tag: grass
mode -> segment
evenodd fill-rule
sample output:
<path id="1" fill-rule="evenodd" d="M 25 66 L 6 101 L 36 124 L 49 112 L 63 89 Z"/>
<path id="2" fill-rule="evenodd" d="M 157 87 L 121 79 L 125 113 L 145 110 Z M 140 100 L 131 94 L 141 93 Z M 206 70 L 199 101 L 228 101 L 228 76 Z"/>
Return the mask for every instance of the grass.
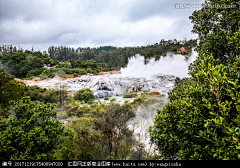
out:
<path id="1" fill-rule="evenodd" d="M 105 97 L 104 100 L 110 100 L 110 98 L 109 97 Z"/>

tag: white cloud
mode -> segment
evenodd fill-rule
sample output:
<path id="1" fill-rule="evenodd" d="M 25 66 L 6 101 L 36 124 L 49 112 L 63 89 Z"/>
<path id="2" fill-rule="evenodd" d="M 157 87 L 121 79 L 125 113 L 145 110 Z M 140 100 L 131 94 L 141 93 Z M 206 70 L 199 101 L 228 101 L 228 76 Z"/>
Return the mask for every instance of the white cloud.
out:
<path id="1" fill-rule="evenodd" d="M 180 1 L 146 0 L 67 0 L 20 0 L 0 0 L 0 43 L 11 44 L 21 46 L 26 49 L 31 49 L 32 45 L 37 50 L 45 50 L 52 45 L 62 45 L 78 47 L 79 46 L 87 46 L 94 47 L 106 45 L 121 46 L 131 46 L 152 44 L 158 42 L 162 39 L 177 39 L 181 40 L 185 37 L 189 39 L 198 37 L 191 34 L 192 26 L 188 18 L 191 14 L 193 10 L 185 9 L 180 10 L 174 9 L 174 3 L 180 3 Z M 201 2 L 202 0 L 197 0 Z"/>

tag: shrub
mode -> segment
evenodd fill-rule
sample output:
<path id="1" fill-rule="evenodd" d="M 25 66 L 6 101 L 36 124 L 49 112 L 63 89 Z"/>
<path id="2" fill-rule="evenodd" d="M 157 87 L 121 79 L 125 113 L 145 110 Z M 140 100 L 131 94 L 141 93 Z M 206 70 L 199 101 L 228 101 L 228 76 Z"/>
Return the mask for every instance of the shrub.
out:
<path id="1" fill-rule="evenodd" d="M 59 62 L 56 66 L 56 68 L 64 68 L 71 69 L 72 68 L 71 63 L 70 63 L 66 61 L 67 62 Z"/>
<path id="2" fill-rule="evenodd" d="M 58 70 L 55 74 L 55 76 L 61 77 L 65 78 L 63 77 L 66 77 L 66 72 L 62 70 Z"/>
<path id="3" fill-rule="evenodd" d="M 90 105 L 93 103 L 94 99 L 91 99 L 86 102 Z"/>
<path id="4" fill-rule="evenodd" d="M 143 92 L 145 93 L 141 93 L 140 98 L 142 99 L 146 99 L 147 98 L 149 93 L 147 92 Z"/>
<path id="5" fill-rule="evenodd" d="M 42 74 L 42 72 L 46 69 L 42 67 L 43 68 L 38 68 L 28 71 L 28 73 L 26 75 L 27 78 L 30 78 L 32 76 L 40 76 L 38 75 Z"/>
<path id="6" fill-rule="evenodd" d="M 59 70 L 61 69 L 53 68 L 48 68 L 50 69 L 46 69 L 42 72 L 41 77 L 43 75 L 47 75 L 47 77 L 51 78 L 55 76 L 55 73 Z"/>
<path id="7" fill-rule="evenodd" d="M 125 98 L 133 98 L 136 97 L 132 94 L 126 94 L 122 97 Z"/>
<path id="8" fill-rule="evenodd" d="M 73 74 L 73 69 L 66 69 L 65 73 L 66 72 L 68 74 Z"/>
<path id="9" fill-rule="evenodd" d="M 109 97 L 105 97 L 104 100 L 109 100 L 110 98 Z"/>
<path id="10" fill-rule="evenodd" d="M 98 105 L 98 102 L 93 102 L 94 105 Z"/>
<path id="11" fill-rule="evenodd" d="M 79 101 L 85 100 L 83 101 L 88 102 L 95 99 L 95 97 L 93 91 L 88 88 L 85 88 L 81 89 L 74 94 L 74 99 L 77 100 L 81 100 Z"/>
<path id="12" fill-rule="evenodd" d="M 111 102 L 116 101 L 116 98 L 113 98 L 110 100 Z"/>
<path id="13" fill-rule="evenodd" d="M 191 79 L 186 79 L 180 86 L 176 87 L 168 93 L 170 101 L 162 110 L 158 110 L 155 120 L 155 124 L 153 128 L 150 132 L 152 142 L 156 143 L 160 152 L 164 158 L 161 159 L 172 159 L 177 156 L 181 156 L 181 159 L 193 160 L 200 159 L 206 160 L 220 159 L 218 160 L 226 159 L 235 160 L 240 159 L 239 142 L 240 112 L 240 95 L 238 94 L 240 90 L 240 85 L 239 81 L 240 77 L 240 60 L 239 56 L 235 58 L 235 62 L 232 63 L 231 66 L 219 64 L 213 58 L 213 56 L 199 55 L 194 64 L 194 68 L 190 66 Z"/>
<path id="14" fill-rule="evenodd" d="M 73 76 L 76 77 L 79 75 L 76 73 L 74 73 Z"/>
<path id="15" fill-rule="evenodd" d="M 94 71 L 90 68 L 86 68 L 87 73 L 92 73 Z"/>
<path id="16" fill-rule="evenodd" d="M 149 95 L 160 95 L 160 92 L 154 91 L 152 92 L 150 92 Z"/>

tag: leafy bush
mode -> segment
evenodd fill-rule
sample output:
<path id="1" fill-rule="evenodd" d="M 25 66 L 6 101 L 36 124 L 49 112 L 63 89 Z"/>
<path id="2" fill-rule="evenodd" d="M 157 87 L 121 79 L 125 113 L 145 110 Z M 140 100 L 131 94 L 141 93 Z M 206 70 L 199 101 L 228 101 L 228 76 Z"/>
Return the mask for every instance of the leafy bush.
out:
<path id="1" fill-rule="evenodd" d="M 109 97 L 105 97 L 104 100 L 109 100 L 110 98 Z"/>
<path id="2" fill-rule="evenodd" d="M 67 62 L 59 62 L 56 66 L 56 68 L 64 68 L 71 69 L 72 68 L 71 63 L 70 63 L 66 61 Z"/>
<path id="3" fill-rule="evenodd" d="M 111 102 L 116 101 L 116 98 L 113 98 L 110 100 Z"/>
<path id="4" fill-rule="evenodd" d="M 40 101 L 46 103 L 57 103 L 58 101 L 58 95 L 59 95 L 58 91 L 57 91 L 53 89 L 49 89 L 47 90 L 46 88 L 42 88 L 37 86 L 29 86 L 25 88 L 24 96 L 29 96 L 32 101 Z"/>
<path id="5" fill-rule="evenodd" d="M 98 102 L 93 102 L 94 105 L 98 105 Z"/>
<path id="6" fill-rule="evenodd" d="M 136 97 L 132 94 L 126 94 L 122 97 L 125 98 L 133 98 Z"/>
<path id="7" fill-rule="evenodd" d="M 85 100 L 83 101 L 88 102 L 95 99 L 95 97 L 93 91 L 88 88 L 85 88 L 81 89 L 74 94 L 74 99 L 77 100 L 81 100 L 79 101 Z"/>
<path id="8" fill-rule="evenodd" d="M 76 73 L 74 73 L 73 76 L 76 77 L 79 75 Z"/>
<path id="9" fill-rule="evenodd" d="M 38 76 L 42 74 L 42 72 L 46 69 L 42 67 L 43 68 L 38 68 L 28 71 L 27 75 L 26 73 L 26 78 L 29 78 L 33 76 Z"/>
<path id="10" fill-rule="evenodd" d="M 25 51 L 24 53 L 22 52 L 10 52 L 3 54 L 4 55 L 0 58 L 2 63 L 3 64 L 4 64 L 9 68 L 8 71 L 10 73 L 18 77 L 23 78 L 21 77 L 26 77 L 26 74 L 28 74 L 28 77 L 35 76 L 36 76 L 42 73 L 38 71 L 41 71 L 43 67 L 44 61 L 42 57 L 41 53 L 37 52 L 32 53 L 34 52 Z"/>
<path id="11" fill-rule="evenodd" d="M 64 126 L 61 122 L 57 120 L 52 120 L 57 117 L 57 112 L 53 111 L 54 105 L 49 104 L 45 104 L 41 102 L 37 101 L 31 101 L 29 97 L 25 97 L 16 102 L 12 101 L 11 103 L 16 115 L 10 117 L 6 120 L 1 120 L 0 125 L 0 147 L 1 145 L 0 152 L 1 153 L 0 158 L 2 160 L 36 160 L 41 159 L 45 160 L 50 159 L 54 159 L 54 153 L 58 146 L 61 135 L 66 136 L 70 135 L 73 136 L 73 132 L 69 130 L 67 131 Z"/>
<path id="12" fill-rule="evenodd" d="M 53 68 L 48 68 L 50 69 L 46 69 L 42 72 L 41 76 L 46 75 L 47 77 L 52 78 L 54 77 L 56 72 L 61 69 Z"/>
<path id="13" fill-rule="evenodd" d="M 178 87 L 175 87 L 169 94 L 170 103 L 167 104 L 163 109 L 158 111 L 155 120 L 155 125 L 151 132 L 151 140 L 156 143 L 164 159 L 172 159 L 177 156 L 179 156 L 183 159 L 240 159 L 239 143 L 240 119 L 240 73 L 240 56 L 236 57 L 235 60 L 231 66 L 219 64 L 213 58 L 213 56 L 200 55 L 194 64 L 195 65 L 190 67 L 191 79 L 187 79 L 183 84 Z"/>
<path id="14" fill-rule="evenodd" d="M 141 92 L 140 98 L 142 99 L 146 99 L 147 98 L 149 93 L 147 92 L 143 92 L 142 94 Z"/>

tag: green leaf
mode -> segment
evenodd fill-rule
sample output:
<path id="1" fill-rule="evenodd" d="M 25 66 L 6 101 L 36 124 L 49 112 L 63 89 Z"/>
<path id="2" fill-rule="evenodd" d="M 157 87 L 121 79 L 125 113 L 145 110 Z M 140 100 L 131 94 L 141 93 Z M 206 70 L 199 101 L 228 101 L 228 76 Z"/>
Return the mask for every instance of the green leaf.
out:
<path id="1" fill-rule="evenodd" d="M 236 109 L 239 113 L 240 111 L 240 105 L 236 105 Z M 240 122 L 240 121 L 239 120 L 239 122 Z"/>
<path id="2" fill-rule="evenodd" d="M 218 74 L 218 72 L 214 70 L 213 75 L 217 76 Z"/>

